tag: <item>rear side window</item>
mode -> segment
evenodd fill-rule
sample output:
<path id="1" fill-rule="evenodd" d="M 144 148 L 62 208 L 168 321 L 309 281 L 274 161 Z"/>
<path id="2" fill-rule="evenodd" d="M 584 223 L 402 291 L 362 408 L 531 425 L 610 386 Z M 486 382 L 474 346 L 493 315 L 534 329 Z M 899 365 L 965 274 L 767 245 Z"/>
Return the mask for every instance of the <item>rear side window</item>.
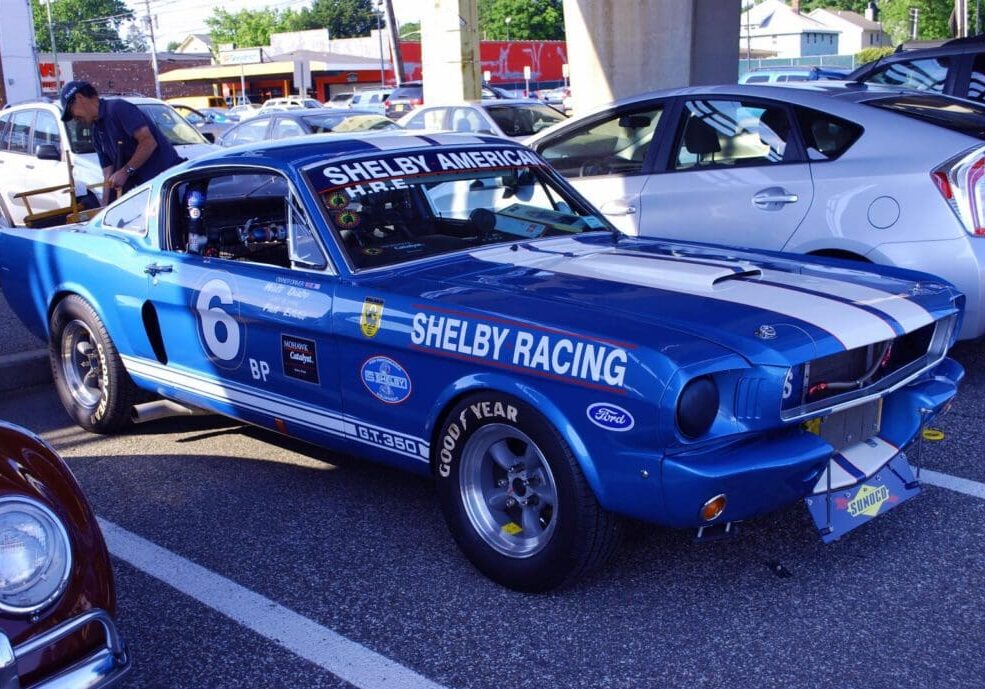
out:
<path id="1" fill-rule="evenodd" d="M 985 53 L 981 53 L 976 55 L 973 63 L 969 79 L 968 90 L 966 97 L 978 101 L 985 101 Z"/>
<path id="2" fill-rule="evenodd" d="M 0 151 L 8 150 L 11 130 L 11 114 L 8 113 L 0 116 Z"/>
<path id="3" fill-rule="evenodd" d="M 13 114 L 9 150 L 13 152 L 25 153 L 29 153 L 29 137 L 35 114 L 35 110 L 21 110 Z"/>
<path id="4" fill-rule="evenodd" d="M 939 93 L 943 92 L 948 69 L 950 64 L 950 57 L 938 57 L 898 62 L 887 65 L 872 74 L 866 81 L 883 84 Z"/>
<path id="5" fill-rule="evenodd" d="M 832 160 L 837 158 L 850 148 L 863 132 L 862 127 L 856 124 L 828 114 L 807 108 L 797 107 L 796 111 L 798 121 L 808 154 L 808 158 L 812 160 Z"/>
<path id="6" fill-rule="evenodd" d="M 913 96 L 897 96 L 870 101 L 866 105 L 893 111 L 908 117 L 926 122 L 953 131 L 968 135 L 985 141 L 985 105 L 955 99 L 915 95 Z"/>

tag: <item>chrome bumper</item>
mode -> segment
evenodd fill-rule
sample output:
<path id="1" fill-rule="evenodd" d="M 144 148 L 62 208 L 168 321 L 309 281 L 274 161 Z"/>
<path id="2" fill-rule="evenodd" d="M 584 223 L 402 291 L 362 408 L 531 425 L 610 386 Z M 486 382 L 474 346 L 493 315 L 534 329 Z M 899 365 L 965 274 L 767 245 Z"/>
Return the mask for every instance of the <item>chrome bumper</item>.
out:
<path id="1" fill-rule="evenodd" d="M 89 611 L 13 648 L 5 634 L 0 633 L 0 689 L 96 689 L 110 686 L 129 669 L 130 660 L 123 642 L 110 615 L 105 611 L 96 609 Z M 106 637 L 104 645 L 83 659 L 53 675 L 43 678 L 28 687 L 22 685 L 17 670 L 17 659 L 34 652 L 41 651 L 77 632 L 87 625 L 96 623 L 102 626 Z"/>

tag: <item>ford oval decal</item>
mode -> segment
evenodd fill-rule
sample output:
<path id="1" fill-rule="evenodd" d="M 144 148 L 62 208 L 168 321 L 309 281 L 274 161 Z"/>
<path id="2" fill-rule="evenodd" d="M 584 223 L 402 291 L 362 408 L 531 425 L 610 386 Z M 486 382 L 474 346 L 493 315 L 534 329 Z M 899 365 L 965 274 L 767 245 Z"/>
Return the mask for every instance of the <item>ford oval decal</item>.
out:
<path id="1" fill-rule="evenodd" d="M 623 432 L 628 431 L 634 427 L 635 423 L 634 417 L 626 410 L 616 405 L 608 403 L 593 403 L 587 409 L 587 417 L 595 425 L 607 430 L 619 432 Z"/>
<path id="2" fill-rule="evenodd" d="M 366 361 L 361 367 L 361 378 L 366 388 L 378 399 L 389 404 L 398 404 L 404 401 L 411 395 L 411 383 L 408 373 L 395 361 L 385 356 L 374 356 Z"/>

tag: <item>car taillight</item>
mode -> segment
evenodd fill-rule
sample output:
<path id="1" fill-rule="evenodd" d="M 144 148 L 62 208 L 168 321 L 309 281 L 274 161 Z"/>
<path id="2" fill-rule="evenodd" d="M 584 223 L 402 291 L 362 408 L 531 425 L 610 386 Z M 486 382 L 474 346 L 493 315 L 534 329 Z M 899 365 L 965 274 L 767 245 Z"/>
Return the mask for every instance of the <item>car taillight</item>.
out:
<path id="1" fill-rule="evenodd" d="M 975 236 L 985 236 L 985 146 L 960 155 L 946 162 L 931 172 L 931 178 L 938 190 L 961 222 L 967 232 Z"/>
<path id="2" fill-rule="evenodd" d="M 423 105 L 423 98 L 416 98 L 411 101 L 411 103 L 415 106 L 419 106 Z"/>

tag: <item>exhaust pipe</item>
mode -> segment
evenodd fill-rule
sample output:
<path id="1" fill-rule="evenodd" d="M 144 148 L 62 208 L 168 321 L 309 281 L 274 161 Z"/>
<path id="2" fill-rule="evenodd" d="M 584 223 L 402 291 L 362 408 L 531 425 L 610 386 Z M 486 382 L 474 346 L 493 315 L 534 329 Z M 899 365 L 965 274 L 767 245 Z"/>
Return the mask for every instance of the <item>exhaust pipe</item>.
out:
<path id="1" fill-rule="evenodd" d="M 186 406 L 170 400 L 157 400 L 150 402 L 134 405 L 131 411 L 131 419 L 136 424 L 143 423 L 173 416 L 189 416 L 210 414 L 210 412 L 194 407 Z"/>

